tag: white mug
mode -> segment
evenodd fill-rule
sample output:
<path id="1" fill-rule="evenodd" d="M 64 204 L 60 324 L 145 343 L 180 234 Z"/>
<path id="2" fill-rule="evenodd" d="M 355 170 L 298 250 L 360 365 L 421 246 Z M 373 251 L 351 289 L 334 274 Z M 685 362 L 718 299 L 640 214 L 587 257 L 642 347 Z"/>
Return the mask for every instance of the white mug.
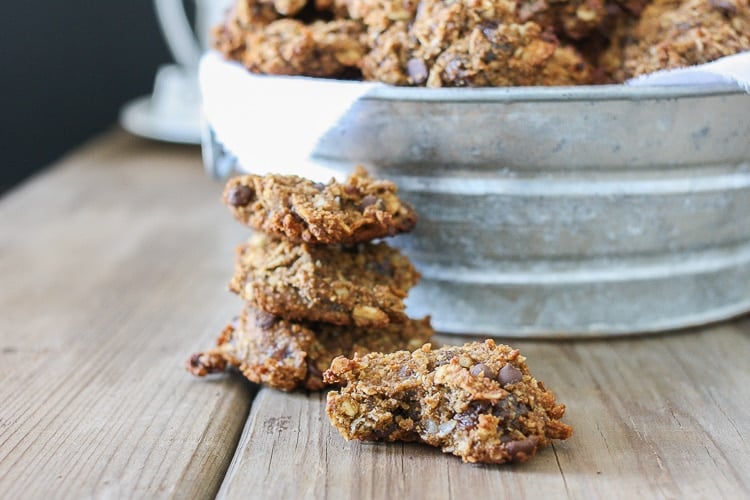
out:
<path id="1" fill-rule="evenodd" d="M 229 0 L 194 0 L 196 8 L 195 31 L 191 26 L 185 11 L 183 0 L 154 0 L 157 16 L 168 46 L 177 63 L 185 69 L 195 72 L 202 53 L 210 45 L 210 28 L 220 22 L 225 12 L 233 2 Z"/>

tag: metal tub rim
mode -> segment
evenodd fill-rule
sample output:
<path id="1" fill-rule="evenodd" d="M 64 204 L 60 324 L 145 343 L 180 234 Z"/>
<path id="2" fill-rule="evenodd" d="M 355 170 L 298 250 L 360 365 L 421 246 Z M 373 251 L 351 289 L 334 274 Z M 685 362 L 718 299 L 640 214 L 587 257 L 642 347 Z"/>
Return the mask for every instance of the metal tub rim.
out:
<path id="1" fill-rule="evenodd" d="M 653 99 L 670 99 L 744 94 L 745 90 L 732 83 L 721 84 L 672 86 L 632 86 L 620 84 L 543 87 L 509 87 L 435 88 L 403 87 L 384 85 L 375 87 L 360 99 L 364 100 L 444 102 L 512 102 L 563 101 L 591 101 L 624 100 L 635 101 Z"/>

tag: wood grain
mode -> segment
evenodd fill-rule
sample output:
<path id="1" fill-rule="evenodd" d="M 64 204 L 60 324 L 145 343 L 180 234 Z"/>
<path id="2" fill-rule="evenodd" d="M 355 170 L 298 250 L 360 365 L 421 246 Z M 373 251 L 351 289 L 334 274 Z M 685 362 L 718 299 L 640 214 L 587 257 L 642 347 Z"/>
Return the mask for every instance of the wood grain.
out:
<path id="1" fill-rule="evenodd" d="M 382 444 L 345 442 L 329 424 L 324 413 L 323 394 L 285 394 L 264 388 L 257 396 L 237 451 L 218 498 L 243 498 L 251 493 L 254 498 L 747 498 L 750 493 L 750 448 L 747 437 L 750 425 L 750 321 L 742 320 L 710 328 L 666 335 L 614 341 L 514 342 L 528 358 L 529 366 L 568 406 L 566 421 L 575 427 L 574 437 L 544 450 L 526 464 L 506 466 L 480 466 L 467 464 L 436 449 L 414 444 Z"/>
<path id="2" fill-rule="evenodd" d="M 189 353 L 211 345 L 219 329 L 239 310 L 240 303 L 225 290 L 232 264 L 232 247 L 245 236 L 218 201 L 220 186 L 209 181 L 202 172 L 198 148 L 171 147 L 132 138 L 122 133 L 111 133 L 0 199 L 0 472 L 2 498 L 92 497 L 167 497 L 198 498 L 214 496 L 223 477 L 249 411 L 253 388 L 236 377 L 207 381 L 192 378 L 182 367 Z"/>

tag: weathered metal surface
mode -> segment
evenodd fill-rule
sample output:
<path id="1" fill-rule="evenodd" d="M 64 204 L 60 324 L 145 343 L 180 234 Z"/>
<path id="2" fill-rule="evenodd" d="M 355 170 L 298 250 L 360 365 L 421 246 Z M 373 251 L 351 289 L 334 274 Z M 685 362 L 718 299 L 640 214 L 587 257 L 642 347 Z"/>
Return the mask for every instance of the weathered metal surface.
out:
<path id="1" fill-rule="evenodd" d="M 411 256 L 424 275 L 421 284 L 410 293 L 410 312 L 415 315 L 431 314 L 439 331 L 524 336 L 569 336 L 622 334 L 662 330 L 716 321 L 750 309 L 750 96 L 731 88 L 640 88 L 606 86 L 600 87 L 520 89 L 381 89 L 356 103 L 344 118 L 321 139 L 313 160 L 339 171 L 362 162 L 378 175 L 398 182 L 403 196 L 416 206 L 421 217 L 416 232 L 392 240 Z M 229 157 L 209 134 L 205 142 L 207 165 L 225 175 Z"/>

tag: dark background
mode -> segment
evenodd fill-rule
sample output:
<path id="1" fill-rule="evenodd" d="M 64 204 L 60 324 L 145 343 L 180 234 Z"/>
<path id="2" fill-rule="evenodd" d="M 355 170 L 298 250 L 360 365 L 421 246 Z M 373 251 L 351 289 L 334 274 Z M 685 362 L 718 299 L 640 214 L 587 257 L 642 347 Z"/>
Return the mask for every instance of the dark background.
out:
<path id="1" fill-rule="evenodd" d="M 157 66 L 171 60 L 157 23 L 152 2 L 148 0 L 1 0 L 0 5 L 0 92 L 3 106 L 0 115 L 0 150 L 3 156 L 0 165 L 0 194 L 95 134 L 115 125 L 120 106 L 133 97 L 150 93 Z"/>

